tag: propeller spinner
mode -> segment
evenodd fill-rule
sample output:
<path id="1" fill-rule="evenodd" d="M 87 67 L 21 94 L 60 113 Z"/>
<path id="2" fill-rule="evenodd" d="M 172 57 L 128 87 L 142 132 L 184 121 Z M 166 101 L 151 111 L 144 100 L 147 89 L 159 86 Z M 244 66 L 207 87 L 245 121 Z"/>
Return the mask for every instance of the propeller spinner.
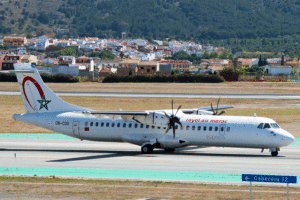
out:
<path id="1" fill-rule="evenodd" d="M 180 119 L 176 116 L 178 112 L 181 107 L 181 104 L 178 108 L 174 116 L 173 107 L 173 97 L 172 99 L 172 115 L 170 115 L 165 112 L 164 113 L 169 119 L 168 127 L 165 133 L 166 135 L 167 133 L 170 129 L 173 129 L 173 142 L 175 142 L 175 133 L 176 127 L 175 123 L 179 124 L 179 126 L 180 124 L 182 128 L 183 126 L 180 121 Z"/>

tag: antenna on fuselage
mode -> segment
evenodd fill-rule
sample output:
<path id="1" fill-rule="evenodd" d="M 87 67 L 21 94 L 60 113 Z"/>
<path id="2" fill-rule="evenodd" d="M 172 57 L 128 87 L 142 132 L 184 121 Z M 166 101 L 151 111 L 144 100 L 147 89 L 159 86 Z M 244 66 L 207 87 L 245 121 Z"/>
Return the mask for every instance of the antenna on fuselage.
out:
<path id="1" fill-rule="evenodd" d="M 256 113 L 254 113 L 254 117 L 257 117 Z"/>

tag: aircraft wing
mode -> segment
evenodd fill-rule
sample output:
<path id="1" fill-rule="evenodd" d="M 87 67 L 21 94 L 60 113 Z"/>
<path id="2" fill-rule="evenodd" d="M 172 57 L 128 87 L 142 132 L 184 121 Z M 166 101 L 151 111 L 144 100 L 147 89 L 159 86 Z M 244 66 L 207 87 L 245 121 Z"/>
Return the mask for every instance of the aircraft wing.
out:
<path id="1" fill-rule="evenodd" d="M 90 114 L 97 115 L 129 115 L 138 116 L 138 115 L 142 116 L 146 116 L 150 114 L 150 112 L 144 111 L 91 111 Z"/>
<path id="2" fill-rule="evenodd" d="M 100 120 L 106 117 L 110 118 L 112 120 L 117 120 L 121 118 L 126 122 L 130 120 L 133 120 L 137 122 L 149 125 L 158 126 L 167 126 L 169 122 L 169 118 L 165 115 L 163 111 L 89 111 L 85 112 L 82 112 L 87 115 L 92 115 L 96 116 Z"/>
<path id="3" fill-rule="evenodd" d="M 186 114 L 191 114 L 196 112 L 194 111 L 213 111 L 214 109 L 214 111 L 217 110 L 217 106 L 213 106 L 213 110 L 212 109 L 211 107 L 198 108 L 194 109 L 182 109 L 182 112 Z M 229 105 L 227 106 L 220 106 L 219 105 L 218 110 L 228 109 L 230 108 L 234 108 L 234 106 L 233 105 Z"/>

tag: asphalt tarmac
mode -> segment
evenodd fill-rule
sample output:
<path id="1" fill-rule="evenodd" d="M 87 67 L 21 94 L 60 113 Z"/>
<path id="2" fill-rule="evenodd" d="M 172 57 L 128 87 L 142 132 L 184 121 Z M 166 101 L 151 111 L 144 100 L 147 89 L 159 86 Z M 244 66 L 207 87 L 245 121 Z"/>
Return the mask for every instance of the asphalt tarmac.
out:
<path id="1" fill-rule="evenodd" d="M 222 98 L 239 99 L 281 99 L 296 100 L 300 100 L 300 95 L 286 94 L 234 94 L 191 94 L 169 93 L 101 93 L 69 92 L 54 92 L 59 96 L 84 96 L 95 97 L 93 96 L 100 97 L 127 97 L 160 98 L 173 98 L 171 97 L 178 98 L 219 98 L 220 96 L 221 95 Z M 0 91 L 0 95 L 21 95 L 21 93 L 16 91 Z"/>
<path id="2" fill-rule="evenodd" d="M 272 157 L 266 149 L 262 154 L 260 149 L 226 148 L 218 148 L 214 147 L 202 148 L 188 148 L 172 153 L 166 153 L 162 150 L 154 150 L 154 154 L 141 154 L 139 146 L 123 143 L 94 142 L 65 139 L 36 139 L 0 138 L 0 167 L 23 167 L 46 168 L 80 168 L 97 169 L 120 170 L 141 170 L 164 171 L 198 172 L 227 173 L 273 174 L 288 175 L 300 175 L 299 167 L 300 165 L 300 145 L 292 145 L 282 148 L 277 157 Z"/>

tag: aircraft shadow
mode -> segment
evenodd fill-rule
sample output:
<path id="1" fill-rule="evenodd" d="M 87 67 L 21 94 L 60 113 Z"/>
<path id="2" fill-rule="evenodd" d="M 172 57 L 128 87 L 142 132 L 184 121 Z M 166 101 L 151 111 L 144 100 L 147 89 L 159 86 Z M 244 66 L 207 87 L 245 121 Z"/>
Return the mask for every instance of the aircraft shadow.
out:
<path id="1" fill-rule="evenodd" d="M 46 162 L 67 162 L 87 160 L 100 159 L 119 157 L 156 157 L 160 155 L 172 155 L 177 156 L 175 155 L 186 156 L 211 157 L 224 157 L 257 158 L 268 158 L 266 157 L 274 158 L 270 155 L 266 155 L 240 154 L 229 154 L 202 152 L 175 151 L 174 153 L 168 153 L 163 150 L 156 150 L 151 154 L 142 154 L 141 152 L 137 151 L 131 151 L 129 152 L 125 151 L 121 151 L 115 150 L 117 151 L 95 150 L 61 150 L 39 149 L 0 149 L 0 151 L 4 151 L 21 152 L 23 151 L 28 152 L 40 152 L 73 153 L 90 153 L 97 154 L 101 153 L 106 155 L 101 155 L 83 156 L 68 158 L 64 159 L 50 160 Z M 282 156 L 278 155 L 277 157 L 284 157 L 286 156 Z"/>

